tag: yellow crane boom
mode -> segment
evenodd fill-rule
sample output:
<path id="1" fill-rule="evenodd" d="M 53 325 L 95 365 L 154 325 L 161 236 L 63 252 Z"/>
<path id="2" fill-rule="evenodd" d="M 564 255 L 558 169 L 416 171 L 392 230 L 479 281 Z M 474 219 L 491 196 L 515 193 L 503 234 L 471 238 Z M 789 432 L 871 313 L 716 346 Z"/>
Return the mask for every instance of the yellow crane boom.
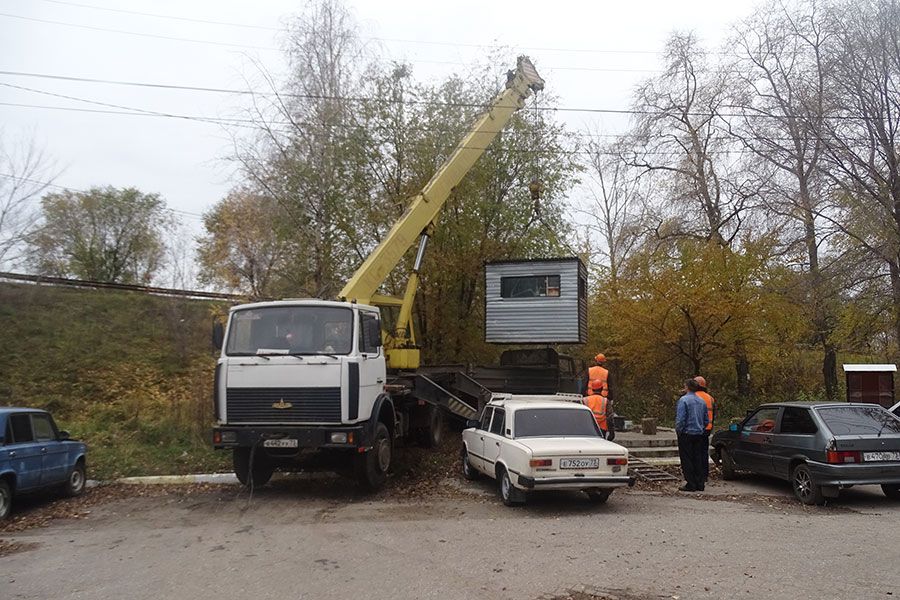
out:
<path id="1" fill-rule="evenodd" d="M 385 336 L 385 349 L 389 368 L 410 369 L 419 367 L 419 359 L 411 324 L 412 307 L 418 283 L 418 273 L 428 239 L 435 220 L 451 193 L 516 111 L 522 108 L 528 96 L 534 91 L 543 90 L 544 82 L 529 59 L 520 55 L 515 72 L 509 72 L 505 90 L 494 99 L 487 112 L 477 119 L 468 133 L 421 191 L 411 199 L 405 212 L 349 280 L 339 294 L 341 300 L 383 306 L 396 306 L 400 308 L 394 331 Z M 403 299 L 380 296 L 377 291 L 408 250 L 418 239 L 419 243 L 415 262 Z"/>

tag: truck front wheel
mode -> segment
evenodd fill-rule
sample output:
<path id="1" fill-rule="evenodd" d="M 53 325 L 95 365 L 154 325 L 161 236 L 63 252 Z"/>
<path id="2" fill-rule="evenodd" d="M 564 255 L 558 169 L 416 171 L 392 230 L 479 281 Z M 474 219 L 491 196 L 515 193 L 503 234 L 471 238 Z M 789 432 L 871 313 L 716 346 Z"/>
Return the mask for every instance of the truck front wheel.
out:
<path id="1" fill-rule="evenodd" d="M 241 447 L 233 450 L 233 464 L 235 474 L 241 484 L 247 486 L 251 486 L 251 474 L 252 476 L 252 485 L 256 487 L 265 485 L 271 478 L 274 471 L 274 467 L 271 462 L 265 454 L 257 449 L 253 454 L 251 466 L 251 448 Z"/>
<path id="2" fill-rule="evenodd" d="M 377 490 L 385 483 L 392 460 L 392 442 L 388 428 L 384 423 L 379 422 L 376 426 L 372 449 L 356 456 L 356 475 L 359 485 L 364 489 L 371 491 Z"/>

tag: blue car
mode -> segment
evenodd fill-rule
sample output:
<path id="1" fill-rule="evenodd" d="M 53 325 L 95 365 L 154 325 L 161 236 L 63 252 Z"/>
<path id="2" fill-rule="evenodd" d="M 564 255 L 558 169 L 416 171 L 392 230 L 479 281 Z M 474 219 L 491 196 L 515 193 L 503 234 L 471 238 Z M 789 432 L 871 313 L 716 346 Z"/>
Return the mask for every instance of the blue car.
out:
<path id="1" fill-rule="evenodd" d="M 50 414 L 42 410 L 22 408 L 0 407 L 0 520 L 10 515 L 13 496 L 45 490 L 58 490 L 69 496 L 77 496 L 83 492 L 86 480 L 86 444 L 70 440 L 68 432 L 59 430 Z"/>

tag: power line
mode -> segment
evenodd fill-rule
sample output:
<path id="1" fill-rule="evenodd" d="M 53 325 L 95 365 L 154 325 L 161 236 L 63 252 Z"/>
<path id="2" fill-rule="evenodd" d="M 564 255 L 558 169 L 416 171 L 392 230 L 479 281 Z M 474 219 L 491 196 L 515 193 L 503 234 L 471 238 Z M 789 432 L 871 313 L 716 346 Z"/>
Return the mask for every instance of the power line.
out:
<path id="1" fill-rule="evenodd" d="M 277 97 L 312 100 L 322 100 L 363 103 L 401 104 L 426 106 L 486 109 L 491 105 L 483 103 L 445 102 L 440 101 L 352 96 L 340 96 L 286 92 L 261 92 L 228 88 L 196 86 L 113 80 L 27 72 L 0 70 L 0 75 L 7 75 L 79 82 L 178 90 Z M 667 116 L 670 112 L 659 110 L 619 109 L 584 107 L 566 107 L 536 106 L 530 110 L 557 113 L 587 113 L 614 114 L 638 116 Z M 707 118 L 712 117 L 757 118 L 778 119 L 782 116 L 756 113 L 719 112 L 715 113 L 693 112 L 686 116 Z M 848 115 L 830 115 L 828 119 L 845 120 L 863 120 L 863 117 Z M 0 83 L 9 87 L 17 87 L 38 93 L 55 94 L 8 84 Z M 144 112 L 154 112 L 141 109 L 128 109 Z M 118 104 L 111 107 L 122 108 Z M 76 99 L 80 101 L 89 101 L 82 99 Z M 684 116 L 679 112 L 678 117 Z"/>
<path id="2" fill-rule="evenodd" d="M 80 3 L 57 0 L 41 0 L 53 4 L 70 6 L 114 13 L 129 14 L 149 17 L 187 22 L 218 25 L 243 28 L 273 31 L 289 31 L 285 28 L 281 28 L 249 24 L 185 17 L 160 14 L 91 5 Z"/>
<path id="3" fill-rule="evenodd" d="M 278 48 L 266 46 L 258 46 L 208 40 L 202 40 L 132 31 L 86 25 L 70 23 L 6 13 L 0 13 L 0 17 L 5 17 L 47 24 L 77 28 L 95 31 L 107 32 L 135 36 L 173 41 L 204 44 L 236 48 L 267 50 L 280 51 Z"/>
<path id="4" fill-rule="evenodd" d="M 0 106 L 5 106 L 56 110 L 98 114 L 108 114 L 128 116 L 160 117 L 224 125 L 230 124 L 260 130 L 267 130 L 261 125 L 248 125 L 254 121 L 248 119 L 238 120 L 166 113 L 158 113 L 150 111 L 133 112 L 126 110 L 110 110 L 73 107 L 40 105 L 17 103 L 0 102 Z M 548 150 L 506 149 L 507 153 L 535 155 L 546 154 L 555 155 L 620 156 L 620 153 L 611 151 L 573 150 Z M 633 151 L 634 156 L 665 156 L 678 157 L 686 155 L 679 151 Z M 711 150 L 704 153 L 707 155 L 754 155 L 753 150 Z M 464 146 L 460 148 L 483 151 L 490 149 L 490 146 Z M 336 127 L 366 129 L 364 125 L 343 124 Z M 272 132 L 288 135 L 296 130 L 271 129 Z M 288 122 L 277 122 L 275 124 L 294 125 Z M 447 148 L 452 149 L 457 146 Z"/>
<path id="5" fill-rule="evenodd" d="M 3 173 L 0 173 L 0 177 L 18 181 L 24 181 L 46 187 L 50 187 L 66 191 L 71 191 L 83 194 L 90 193 L 86 190 L 61 185 L 46 181 Z M 163 207 L 163 210 L 197 219 L 202 221 L 204 216 L 200 214 L 167 207 Z"/>
<path id="6" fill-rule="evenodd" d="M 288 27 L 275 27 L 171 15 L 152 13 L 99 6 L 61 0 L 41 0 L 49 3 L 123 14 L 129 14 L 154 18 L 196 23 L 243 28 L 276 32 L 291 32 Z M 455 47 L 484 48 L 502 49 L 509 46 L 495 44 L 483 44 L 413 39 L 391 38 L 376 36 L 360 36 L 374 41 L 413 44 Z M 662 51 L 647 50 L 613 49 L 562 48 L 556 47 L 520 47 L 524 50 L 597 54 L 624 54 L 655 55 L 662 54 Z"/>
<path id="7" fill-rule="evenodd" d="M 94 26 L 78 24 L 0 12 L 0 17 L 12 18 L 41 23 L 96 31 L 181 42 L 239 48 L 264 50 L 281 52 L 283 50 L 272 46 L 261 46 L 181 37 Z M 655 73 L 660 71 L 652 69 L 617 68 L 597 67 L 579 67 L 546 65 L 546 69 L 562 71 L 613 72 L 636 73 Z M 468 63 L 456 61 L 440 61 L 423 59 L 414 61 L 403 61 L 409 64 L 435 64 L 459 66 L 468 66 Z"/>

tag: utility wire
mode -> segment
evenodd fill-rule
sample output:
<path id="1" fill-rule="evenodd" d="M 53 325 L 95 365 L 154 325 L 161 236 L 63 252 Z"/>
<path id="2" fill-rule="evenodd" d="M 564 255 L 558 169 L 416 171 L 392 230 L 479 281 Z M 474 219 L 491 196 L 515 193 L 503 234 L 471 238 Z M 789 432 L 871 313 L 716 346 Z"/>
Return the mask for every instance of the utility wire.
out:
<path id="1" fill-rule="evenodd" d="M 0 17 L 4 17 L 41 23 L 117 34 L 198 44 L 205 44 L 226 47 L 263 50 L 281 52 L 282 49 L 272 46 L 263 46 L 243 44 L 156 34 L 119 29 L 78 24 L 0 12 Z M 656 69 L 644 69 L 622 68 L 554 66 L 550 65 L 545 67 L 550 70 L 567 71 L 618 72 L 651 73 L 660 72 Z M 469 66 L 468 63 L 456 61 L 447 61 L 423 60 L 403 61 L 412 64 L 437 64 L 459 66 Z"/>
<path id="2" fill-rule="evenodd" d="M 514 47 L 524 50 L 543 52 L 550 52 L 596 54 L 664 55 L 665 51 L 658 50 L 624 49 L 571 48 L 563 47 L 519 46 L 489 43 L 485 44 L 401 38 L 392 38 L 377 36 L 359 36 L 363 39 L 381 42 L 426 45 L 450 47 L 504 49 Z M 122 14 L 127 14 L 169 20 L 267 31 L 288 33 L 292 30 L 287 27 L 276 27 L 207 19 L 195 18 L 106 7 L 62 0 L 40 0 L 47 3 Z M 706 50 L 700 53 L 714 55 L 730 55 L 726 52 Z"/>
<path id="3" fill-rule="evenodd" d="M 280 133 L 286 135 L 296 133 L 296 129 L 274 129 L 265 127 L 261 124 L 252 125 L 253 121 L 248 119 L 230 119 L 145 111 L 135 112 L 128 110 L 95 109 L 75 107 L 40 105 L 21 103 L 0 102 L 0 106 L 43 109 L 98 114 L 106 114 L 128 116 L 173 118 L 181 120 L 224 125 L 233 125 L 265 132 Z M 533 149 L 504 149 L 503 151 L 511 154 L 546 155 L 622 156 L 623 153 L 611 151 L 577 150 L 549 150 Z M 679 151 L 635 150 L 625 154 L 634 158 L 650 156 L 684 157 L 686 153 Z M 756 155 L 755 151 L 744 149 L 736 150 L 708 150 L 703 155 Z M 493 148 L 489 146 L 463 146 L 462 149 L 479 150 L 484 151 Z M 344 124 L 337 127 L 347 128 L 368 129 L 365 125 L 354 125 Z M 431 147 L 427 140 L 418 143 Z M 447 150 L 453 150 L 458 146 L 448 146 Z M 287 125 L 295 125 L 288 122 L 275 122 Z"/>
<path id="4" fill-rule="evenodd" d="M 65 22 L 0 12 L 0 17 L 4 17 L 47 24 L 70 27 L 95 31 L 106 32 L 150 38 L 191 43 L 206 44 L 226 47 L 264 50 L 281 51 L 277 48 L 268 46 L 261 46 L 204 40 L 163 35 L 86 25 Z"/>
<path id="5" fill-rule="evenodd" d="M 385 97 L 341 96 L 284 92 L 262 92 L 229 88 L 182 85 L 104 79 L 4 70 L 0 70 L 0 75 L 5 75 L 80 82 L 152 88 L 258 96 L 265 96 L 312 100 L 328 100 L 359 103 L 399 104 L 441 107 L 488 109 L 491 104 L 405 99 Z M 733 112 L 702 112 L 678 113 L 659 110 L 621 109 L 585 107 L 564 107 L 540 106 L 532 109 L 539 112 L 615 114 L 645 116 L 667 116 L 708 118 L 719 117 L 762 119 L 782 119 L 781 115 Z M 830 115 L 828 119 L 843 120 L 864 120 L 863 117 L 848 115 Z"/>
<path id="6" fill-rule="evenodd" d="M 90 193 L 86 190 L 56 184 L 52 182 L 40 180 L 3 173 L 0 173 L 0 177 L 17 181 L 24 181 L 46 187 L 50 187 L 66 191 L 71 191 L 84 194 Z M 203 215 L 196 213 L 168 207 L 164 207 L 164 210 L 181 215 L 203 220 Z"/>
<path id="7" fill-rule="evenodd" d="M 48 3 L 123 14 L 129 14 L 148 17 L 188 22 L 279 32 L 291 32 L 288 27 L 276 27 L 179 16 L 128 10 L 117 8 L 105 7 L 61 0 L 41 0 Z M 360 36 L 366 39 L 382 42 L 386 42 L 456 47 L 504 49 L 510 47 L 497 44 L 484 44 L 412 39 L 388 38 L 377 36 Z M 655 55 L 662 54 L 662 51 L 622 49 L 597 49 L 575 48 L 541 47 L 520 47 L 524 50 L 597 54 L 624 54 Z"/>

